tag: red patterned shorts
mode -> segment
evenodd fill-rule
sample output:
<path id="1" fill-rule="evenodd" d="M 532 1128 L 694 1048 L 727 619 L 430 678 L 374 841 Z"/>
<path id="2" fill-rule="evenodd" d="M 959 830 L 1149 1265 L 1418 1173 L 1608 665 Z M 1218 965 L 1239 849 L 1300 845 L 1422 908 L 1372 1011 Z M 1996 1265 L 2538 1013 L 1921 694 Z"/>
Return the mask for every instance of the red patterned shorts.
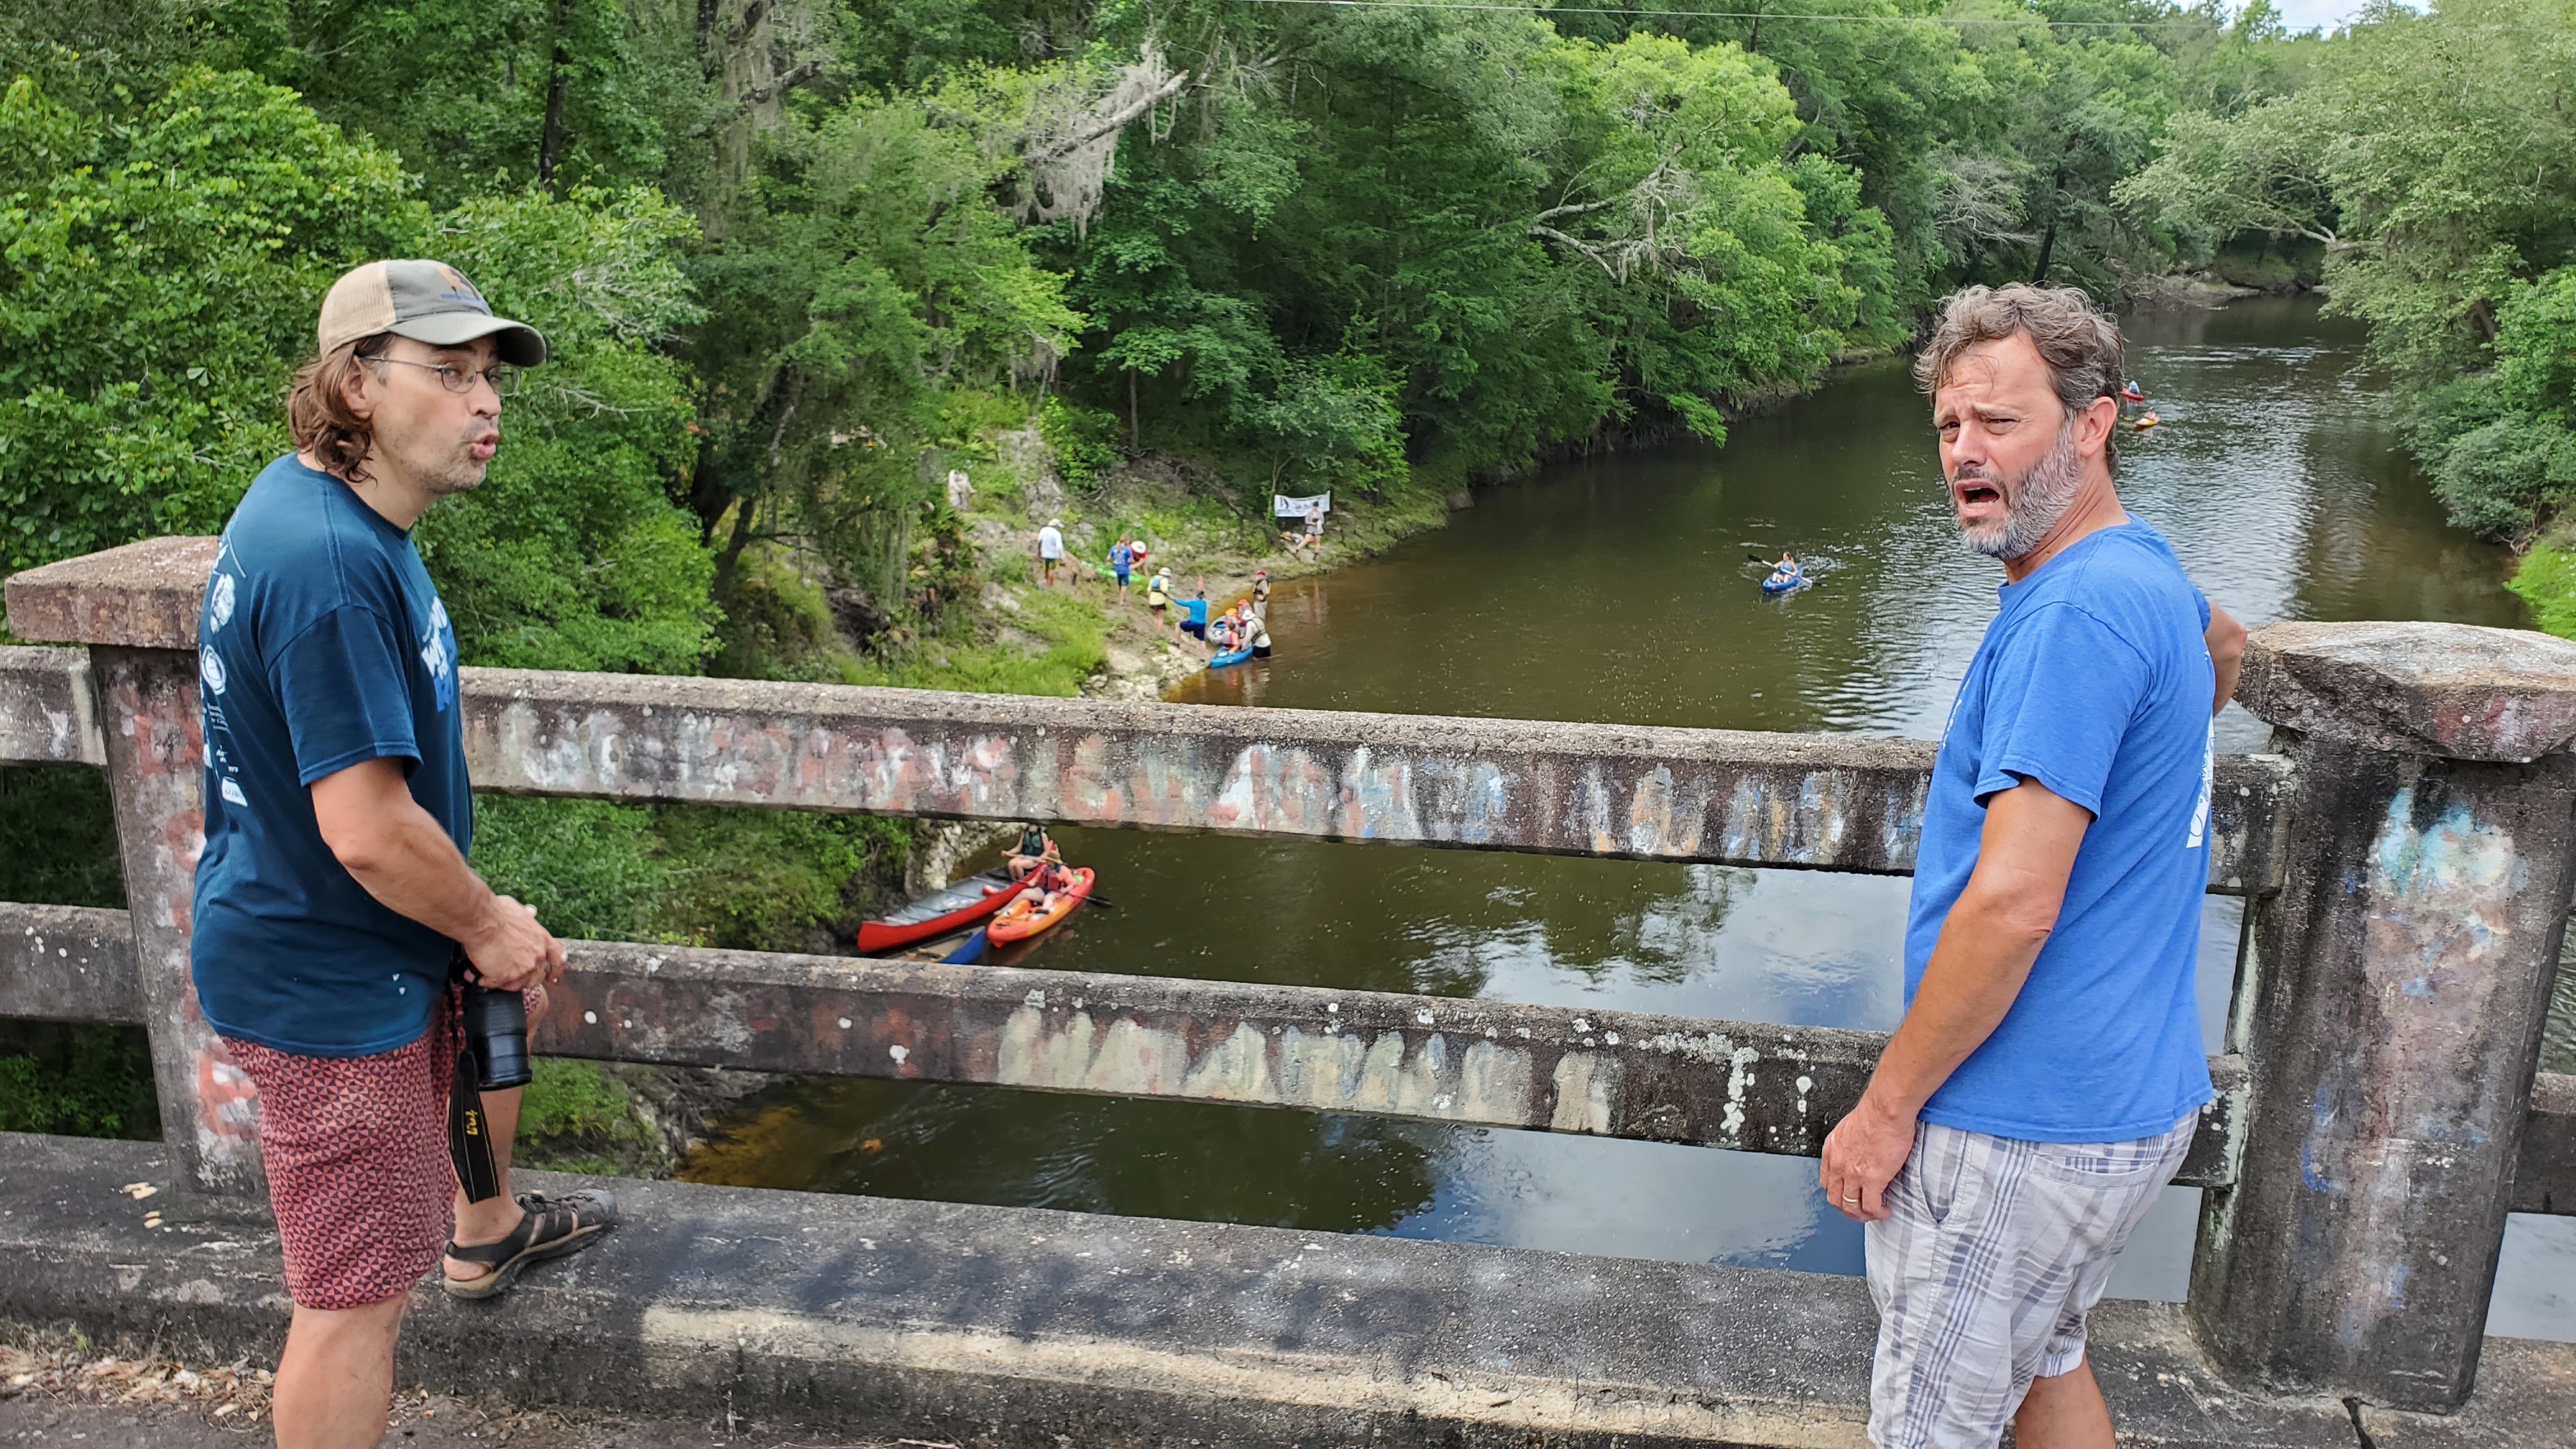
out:
<path id="1" fill-rule="evenodd" d="M 446 1143 L 447 1096 L 457 1048 L 452 1011 L 435 1010 L 424 1036 L 391 1051 L 352 1059 L 288 1054 L 228 1037 L 223 1043 L 257 1088 L 260 1139 L 274 1214 L 284 1249 L 286 1283 L 293 1303 L 303 1308 L 339 1311 L 405 1295 L 444 1252 L 456 1182 Z"/>

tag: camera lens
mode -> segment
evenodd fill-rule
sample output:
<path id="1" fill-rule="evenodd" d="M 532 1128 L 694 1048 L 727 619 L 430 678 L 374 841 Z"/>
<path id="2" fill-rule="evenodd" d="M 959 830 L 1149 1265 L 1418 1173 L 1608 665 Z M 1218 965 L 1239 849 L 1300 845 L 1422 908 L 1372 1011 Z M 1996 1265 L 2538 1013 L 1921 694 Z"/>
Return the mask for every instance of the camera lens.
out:
<path id="1" fill-rule="evenodd" d="M 470 984 L 465 987 L 463 1005 L 466 1038 L 476 1062 L 480 1091 L 525 1086 L 532 1080 L 527 1043 L 527 1019 L 524 999 L 518 991 L 492 989 Z"/>

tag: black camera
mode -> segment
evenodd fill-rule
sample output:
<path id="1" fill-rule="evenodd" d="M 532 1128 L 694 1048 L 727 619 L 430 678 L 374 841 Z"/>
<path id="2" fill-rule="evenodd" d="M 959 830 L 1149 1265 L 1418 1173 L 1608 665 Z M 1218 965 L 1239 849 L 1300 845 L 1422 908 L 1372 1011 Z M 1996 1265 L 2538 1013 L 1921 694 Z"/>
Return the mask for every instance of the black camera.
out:
<path id="1" fill-rule="evenodd" d="M 528 1027 L 524 997 L 520 991 L 488 988 L 475 981 L 470 965 L 459 951 L 455 965 L 461 977 L 465 1045 L 473 1059 L 478 1091 L 493 1091 L 524 1086 L 533 1081 L 527 1042 Z"/>

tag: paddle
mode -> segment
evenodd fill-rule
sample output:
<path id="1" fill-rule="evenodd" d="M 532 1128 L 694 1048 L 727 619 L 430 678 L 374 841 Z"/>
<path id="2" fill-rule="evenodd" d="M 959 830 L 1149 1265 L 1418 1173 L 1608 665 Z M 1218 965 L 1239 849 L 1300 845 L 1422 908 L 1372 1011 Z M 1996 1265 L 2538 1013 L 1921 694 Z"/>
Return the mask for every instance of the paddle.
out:
<path id="1" fill-rule="evenodd" d="M 1754 554 L 1745 555 L 1748 560 L 1762 564 L 1768 567 L 1777 567 L 1776 561 Z"/>

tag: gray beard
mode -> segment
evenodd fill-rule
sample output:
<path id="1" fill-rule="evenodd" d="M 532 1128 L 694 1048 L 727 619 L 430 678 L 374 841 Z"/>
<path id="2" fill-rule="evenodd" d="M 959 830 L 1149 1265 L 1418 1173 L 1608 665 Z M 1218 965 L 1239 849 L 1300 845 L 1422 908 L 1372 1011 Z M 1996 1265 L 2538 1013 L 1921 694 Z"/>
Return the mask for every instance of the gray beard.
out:
<path id="1" fill-rule="evenodd" d="M 1962 542 L 1975 552 L 2004 561 L 2016 560 L 2033 553 L 2069 510 L 2081 486 L 2083 471 L 2070 424 L 2062 429 L 2055 447 L 2021 476 L 2002 485 L 2005 508 L 2004 517 L 1997 523 L 1959 526 Z"/>

